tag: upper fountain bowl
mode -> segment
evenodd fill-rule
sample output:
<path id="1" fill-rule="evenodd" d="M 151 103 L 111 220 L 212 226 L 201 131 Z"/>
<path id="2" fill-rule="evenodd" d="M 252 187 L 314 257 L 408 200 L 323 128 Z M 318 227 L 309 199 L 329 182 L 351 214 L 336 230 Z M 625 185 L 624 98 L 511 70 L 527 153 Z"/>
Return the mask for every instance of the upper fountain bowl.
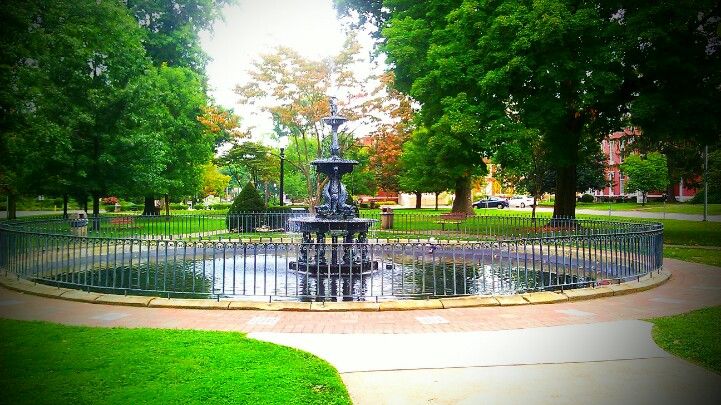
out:
<path id="1" fill-rule="evenodd" d="M 337 128 L 348 120 L 346 117 L 334 115 L 335 116 L 326 117 L 322 119 L 324 123 L 331 126 L 332 127 Z"/>

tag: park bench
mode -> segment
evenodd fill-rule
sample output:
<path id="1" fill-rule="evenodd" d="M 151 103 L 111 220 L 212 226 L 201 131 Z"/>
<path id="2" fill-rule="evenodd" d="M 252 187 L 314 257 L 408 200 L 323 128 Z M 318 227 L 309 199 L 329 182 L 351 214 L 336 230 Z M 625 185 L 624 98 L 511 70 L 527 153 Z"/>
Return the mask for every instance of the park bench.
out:
<path id="1" fill-rule="evenodd" d="M 110 224 L 115 227 L 129 228 L 133 226 L 134 224 L 134 219 L 131 217 L 125 216 L 127 217 L 117 217 L 113 218 L 110 220 Z"/>
<path id="2" fill-rule="evenodd" d="M 460 231 L 460 224 L 471 215 L 464 213 L 445 213 L 440 215 L 440 220 L 434 222 L 441 225 L 442 231 L 445 231 L 445 227 L 447 224 L 456 226 L 456 230 Z"/>

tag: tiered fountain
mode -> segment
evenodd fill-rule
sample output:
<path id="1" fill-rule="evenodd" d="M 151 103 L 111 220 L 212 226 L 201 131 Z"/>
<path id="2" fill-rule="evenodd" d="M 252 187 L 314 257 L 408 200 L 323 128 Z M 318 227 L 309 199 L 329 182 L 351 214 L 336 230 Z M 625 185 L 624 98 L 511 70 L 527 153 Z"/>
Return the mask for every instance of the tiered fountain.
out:
<path id="1" fill-rule="evenodd" d="M 308 217 L 295 218 L 289 220 L 295 229 L 302 233 L 302 243 L 297 262 L 290 262 L 290 268 L 300 270 L 307 269 L 324 273 L 347 273 L 373 270 L 377 269 L 377 263 L 370 260 L 368 256 L 367 235 L 370 225 L 377 220 L 358 218 L 355 207 L 346 203 L 348 196 L 346 189 L 341 180 L 342 175 L 352 172 L 358 161 L 341 159 L 337 130 L 348 119 L 339 115 L 335 97 L 330 97 L 331 116 L 322 120 L 332 128 L 332 139 L 329 158 L 317 159 L 310 163 L 321 173 L 327 177 L 327 183 L 323 189 L 321 205 L 316 206 L 316 215 Z M 327 248 L 330 248 L 330 258 L 326 257 Z M 330 244 L 325 240 L 330 236 Z"/>

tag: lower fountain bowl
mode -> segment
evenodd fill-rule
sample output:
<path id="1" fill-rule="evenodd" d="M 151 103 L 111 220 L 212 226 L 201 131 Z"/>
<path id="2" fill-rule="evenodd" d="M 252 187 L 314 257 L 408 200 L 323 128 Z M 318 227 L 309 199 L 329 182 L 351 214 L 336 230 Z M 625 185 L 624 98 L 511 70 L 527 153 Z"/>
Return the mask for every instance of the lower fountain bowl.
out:
<path id="1" fill-rule="evenodd" d="M 358 262 L 348 263 L 312 263 L 296 262 L 294 261 L 289 263 L 289 269 L 300 272 L 304 272 L 315 275 L 315 274 L 322 275 L 356 274 L 369 272 L 378 270 L 379 266 L 377 261 Z"/>

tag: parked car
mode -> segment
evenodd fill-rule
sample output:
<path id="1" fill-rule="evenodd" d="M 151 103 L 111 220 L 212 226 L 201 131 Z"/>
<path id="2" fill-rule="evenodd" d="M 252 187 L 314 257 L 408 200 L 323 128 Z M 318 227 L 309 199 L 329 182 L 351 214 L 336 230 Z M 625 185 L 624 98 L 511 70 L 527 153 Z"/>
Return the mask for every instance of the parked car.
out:
<path id="1" fill-rule="evenodd" d="M 529 207 L 534 205 L 534 200 L 532 196 L 525 196 L 521 195 L 519 196 L 514 196 L 508 200 L 509 206 L 512 207 L 517 207 L 524 208 L 529 205 Z"/>
<path id="2" fill-rule="evenodd" d="M 500 198 L 494 197 L 490 197 L 485 199 L 483 199 L 475 202 L 471 205 L 475 208 L 495 208 L 502 209 L 509 206 L 508 201 Z"/>

